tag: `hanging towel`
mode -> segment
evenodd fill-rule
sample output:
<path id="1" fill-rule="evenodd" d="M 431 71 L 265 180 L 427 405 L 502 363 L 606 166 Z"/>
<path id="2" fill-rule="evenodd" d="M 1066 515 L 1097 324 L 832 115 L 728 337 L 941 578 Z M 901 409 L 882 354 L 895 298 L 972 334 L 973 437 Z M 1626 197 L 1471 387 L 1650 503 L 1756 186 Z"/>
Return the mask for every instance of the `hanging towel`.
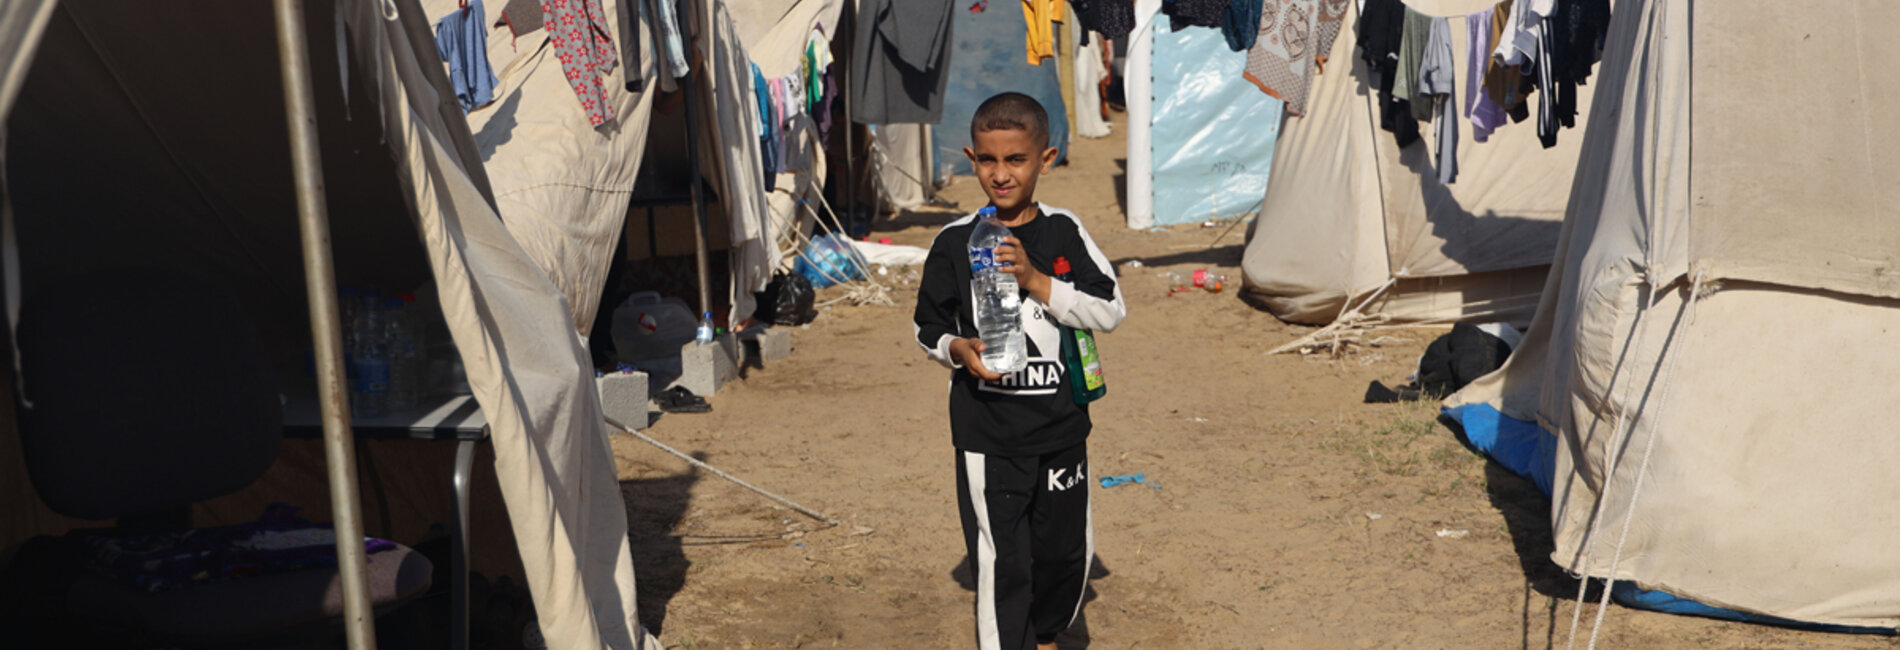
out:
<path id="1" fill-rule="evenodd" d="M 1397 62 L 1397 68 L 1393 91 L 1396 97 L 1409 101 L 1412 118 L 1419 121 L 1431 120 L 1432 106 L 1430 102 L 1418 100 L 1419 73 L 1433 18 L 1407 6 L 1405 10 Z"/>
<path id="2" fill-rule="evenodd" d="M 1444 184 L 1454 184 L 1458 172 L 1456 157 L 1458 134 L 1455 91 L 1456 87 L 1455 70 L 1456 64 L 1452 48 L 1451 28 L 1447 17 L 1430 18 L 1428 37 L 1421 58 L 1415 106 L 1429 102 L 1434 111 L 1435 140 L 1434 147 L 1438 164 L 1438 180 Z"/>
<path id="3" fill-rule="evenodd" d="M 1474 142 L 1485 143 L 1496 128 L 1506 123 L 1507 117 L 1505 111 L 1484 92 L 1484 77 L 1491 58 L 1489 54 L 1493 49 L 1491 40 L 1494 9 L 1486 9 L 1466 17 L 1468 37 L 1467 76 L 1465 87 L 1465 116 L 1471 121 Z"/>
<path id="4" fill-rule="evenodd" d="M 544 23 L 548 28 L 548 38 L 561 62 L 562 70 L 577 96 L 591 124 L 598 126 L 616 117 L 603 78 L 614 69 L 617 59 L 606 16 L 600 0 L 542 0 Z"/>
<path id="5" fill-rule="evenodd" d="M 486 53 L 486 18 L 481 0 L 470 0 L 467 5 L 450 12 L 435 24 L 437 52 L 449 64 L 449 77 L 459 104 L 466 113 L 493 101 L 493 91 L 498 83 Z"/>

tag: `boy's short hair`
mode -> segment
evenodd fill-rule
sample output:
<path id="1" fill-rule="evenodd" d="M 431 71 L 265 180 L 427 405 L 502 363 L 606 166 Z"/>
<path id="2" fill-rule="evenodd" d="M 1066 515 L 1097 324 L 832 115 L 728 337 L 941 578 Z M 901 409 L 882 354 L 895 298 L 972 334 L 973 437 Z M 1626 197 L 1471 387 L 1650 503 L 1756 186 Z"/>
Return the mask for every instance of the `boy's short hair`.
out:
<path id="1" fill-rule="evenodd" d="M 973 141 L 978 133 L 1001 130 L 1024 130 L 1040 148 L 1047 147 L 1049 140 L 1048 116 L 1043 106 L 1034 99 L 1022 93 L 1008 92 L 990 97 L 978 107 L 971 121 L 971 136 Z"/>

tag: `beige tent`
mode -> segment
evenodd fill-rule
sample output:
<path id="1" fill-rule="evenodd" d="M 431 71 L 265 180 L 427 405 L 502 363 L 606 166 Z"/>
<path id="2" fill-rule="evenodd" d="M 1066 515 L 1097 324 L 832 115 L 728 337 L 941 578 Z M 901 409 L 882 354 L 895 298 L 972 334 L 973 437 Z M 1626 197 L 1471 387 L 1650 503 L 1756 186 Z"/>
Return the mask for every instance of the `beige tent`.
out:
<path id="1" fill-rule="evenodd" d="M 304 6 L 335 256 L 344 282 L 372 280 L 392 287 L 432 280 L 476 399 L 490 427 L 498 484 L 543 630 L 552 647 L 635 647 L 640 641 L 625 516 L 588 359 L 566 298 L 590 276 L 536 264 L 566 244 L 519 220 L 540 210 L 589 215 L 613 200 L 601 194 L 632 174 L 634 161 L 600 161 L 642 133 L 642 99 L 617 93 L 623 122 L 591 133 L 576 132 L 562 103 L 537 94 L 519 105 L 520 142 L 476 144 L 448 85 L 431 36 L 432 17 L 411 0 L 317 0 Z M 310 337 L 297 252 L 296 213 L 270 5 L 254 2 L 198 3 L 188 13 L 149 4 L 12 2 L 0 16 L 0 99 L 13 99 L 7 124 L 10 201 L 17 217 L 18 266 L 8 265 L 9 301 L 61 275 L 97 268 L 161 266 L 228 281 L 278 349 L 278 366 L 292 368 Z M 554 150 L 567 143 L 584 182 L 549 189 L 558 179 L 521 180 L 501 165 L 485 171 L 484 158 L 508 158 L 538 143 Z M 74 523 L 47 516 L 20 479 L 17 441 L 0 447 L 9 486 L 8 535 L 55 532 Z M 523 37 L 523 58 L 501 66 L 559 71 L 533 37 Z M 508 93 L 546 81 L 530 73 L 503 81 Z M 0 431 L 15 441 L 10 420 Z"/>
<path id="2" fill-rule="evenodd" d="M 1348 303 L 1372 300 L 1363 313 L 1384 315 L 1398 321 L 1451 320 L 1528 320 L 1552 256 L 1584 129 L 1564 130 L 1555 149 L 1542 149 L 1532 120 L 1500 127 L 1485 144 L 1472 142 L 1468 123 L 1461 125 L 1458 178 L 1448 186 L 1437 181 L 1431 124 L 1421 123 L 1422 142 L 1401 150 L 1392 135 L 1380 129 L 1377 89 L 1354 44 L 1357 9 L 1333 46 L 1327 71 L 1314 77 L 1306 116 L 1287 118 L 1279 136 L 1261 212 L 1248 240 L 1243 265 L 1245 291 L 1283 320 L 1311 323 L 1331 323 Z M 1409 1 L 1424 13 L 1450 17 L 1462 108 L 1467 39 L 1462 16 L 1495 4 L 1484 0 Z M 1594 83 L 1578 88 L 1579 115 L 1587 115 Z"/>
<path id="3" fill-rule="evenodd" d="M 1557 436 L 1552 520 L 1556 563 L 1577 574 L 1625 580 L 1715 606 L 1821 623 L 1892 628 L 1900 623 L 1900 520 L 1889 503 L 1900 490 L 1900 448 L 1891 441 L 1900 406 L 1892 397 L 1893 357 L 1883 344 L 1900 330 L 1900 285 L 1893 282 L 1900 241 L 1900 134 L 1881 118 L 1900 92 L 1889 72 L 1900 59 L 1900 44 L 1884 33 L 1900 21 L 1900 4 L 1866 1 L 1792 3 L 1752 0 L 1697 5 L 1686 0 L 1626 0 L 1618 5 L 1556 261 L 1529 335 L 1505 367 L 1453 396 L 1446 405 L 1487 405 L 1520 420 L 1532 420 Z"/>

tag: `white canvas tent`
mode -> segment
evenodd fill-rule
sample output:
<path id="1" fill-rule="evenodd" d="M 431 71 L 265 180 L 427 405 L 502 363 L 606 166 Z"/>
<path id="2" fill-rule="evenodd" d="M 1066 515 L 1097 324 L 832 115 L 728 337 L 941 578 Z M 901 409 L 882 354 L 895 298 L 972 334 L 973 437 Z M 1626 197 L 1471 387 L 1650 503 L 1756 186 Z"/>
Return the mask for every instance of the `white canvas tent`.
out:
<path id="1" fill-rule="evenodd" d="M 590 237 L 538 239 L 532 224 L 514 224 L 495 203 L 524 210 L 595 211 L 611 199 L 600 196 L 636 163 L 574 156 L 593 177 L 568 190 L 536 191 L 504 172 L 492 193 L 483 158 L 509 148 L 501 142 L 478 147 L 446 82 L 425 12 L 412 0 L 319 0 L 304 7 L 338 273 L 395 284 L 431 279 L 477 400 L 490 427 L 500 488 L 543 631 L 552 647 L 636 647 L 640 642 L 625 516 L 589 363 L 566 296 L 588 280 L 584 271 L 552 279 L 534 257 Z M 89 269 L 140 266 L 178 269 L 231 283 L 289 364 L 309 337 L 296 252 L 296 211 L 269 5 L 251 2 L 199 3 L 189 13 L 146 4 L 14 2 L 0 12 L 0 100 L 14 100 L 8 125 L 9 199 L 17 215 L 18 267 L 8 267 L 9 303 L 52 278 Z M 517 114 L 542 140 L 581 143 L 591 152 L 615 150 L 640 132 L 639 109 L 623 113 L 625 131 L 587 134 L 569 131 L 557 102 Z M 10 526 L 45 533 L 33 508 L 10 502 Z M 508 87 L 533 89 L 531 74 Z M 11 499 L 31 499 L 31 491 L 10 490 Z M 644 100 L 618 97 L 630 110 Z"/>
<path id="2" fill-rule="evenodd" d="M 1486 143 L 1472 143 L 1468 124 L 1461 127 L 1458 179 L 1450 186 L 1437 181 L 1431 125 L 1421 122 L 1422 142 L 1400 150 L 1392 134 L 1381 130 L 1376 86 L 1354 43 L 1359 16 L 1355 7 L 1330 53 L 1328 70 L 1313 77 L 1306 116 L 1285 118 L 1260 214 L 1251 231 L 1243 262 L 1244 290 L 1283 320 L 1316 324 L 1332 322 L 1348 304 L 1374 299 L 1362 312 L 1401 321 L 1485 320 L 1527 322 L 1551 259 L 1585 128 L 1565 129 L 1556 148 L 1542 149 L 1532 120 L 1500 127 Z M 1494 4 L 1483 0 L 1415 0 L 1406 3 L 1430 15 L 1452 16 L 1453 58 L 1458 63 L 1459 103 L 1462 107 L 1467 37 L 1461 17 Z M 1578 88 L 1578 115 L 1587 115 L 1596 82 Z"/>
<path id="3" fill-rule="evenodd" d="M 1755 0 L 1699 4 L 1684 0 L 1626 0 L 1618 4 L 1556 260 L 1530 332 L 1504 367 L 1448 399 L 1447 407 L 1485 406 L 1555 434 L 1554 561 L 1574 574 L 1613 578 L 1725 608 L 1817 623 L 1893 628 L 1900 623 L 1900 519 L 1888 504 L 1900 490 L 1900 449 L 1891 440 L 1900 405 L 1892 399 L 1893 357 L 1883 345 L 1900 329 L 1900 286 L 1893 281 L 1900 230 L 1892 213 L 1900 201 L 1900 134 L 1881 118 L 1900 92 L 1889 71 L 1900 58 L 1900 44 L 1883 33 L 1900 20 L 1900 6 L 1883 2 L 1786 3 Z"/>

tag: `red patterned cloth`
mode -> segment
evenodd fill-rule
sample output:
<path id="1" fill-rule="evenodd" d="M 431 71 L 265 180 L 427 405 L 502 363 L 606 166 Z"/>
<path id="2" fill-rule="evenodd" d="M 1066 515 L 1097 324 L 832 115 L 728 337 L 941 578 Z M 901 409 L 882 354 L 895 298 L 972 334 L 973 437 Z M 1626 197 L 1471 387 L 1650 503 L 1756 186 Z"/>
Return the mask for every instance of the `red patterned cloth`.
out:
<path id="1" fill-rule="evenodd" d="M 541 0 L 545 27 L 568 82 L 573 88 L 592 125 L 597 126 L 616 117 L 613 107 L 608 98 L 603 77 L 610 73 L 617 61 L 616 49 L 608 26 L 608 18 L 600 0 Z"/>

